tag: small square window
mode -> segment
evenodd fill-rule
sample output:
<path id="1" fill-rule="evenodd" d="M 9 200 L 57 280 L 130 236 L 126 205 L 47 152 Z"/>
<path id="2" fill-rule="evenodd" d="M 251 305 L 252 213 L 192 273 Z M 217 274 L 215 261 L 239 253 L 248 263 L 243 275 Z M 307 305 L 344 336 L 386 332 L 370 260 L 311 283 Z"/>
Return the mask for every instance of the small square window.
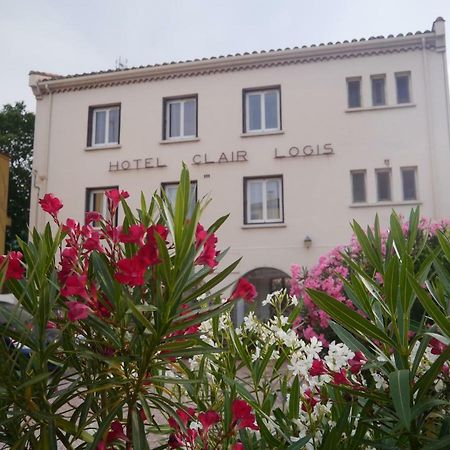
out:
<path id="1" fill-rule="evenodd" d="M 88 124 L 88 134 L 87 147 L 95 147 L 119 144 L 120 134 L 120 112 L 121 108 L 120 105 L 110 105 L 112 106 L 96 107 L 89 107 Z"/>
<path id="2" fill-rule="evenodd" d="M 283 185 L 281 175 L 276 177 L 258 178 L 244 178 L 244 222 L 247 224 L 270 223 L 279 223 L 283 222 Z"/>
<path id="3" fill-rule="evenodd" d="M 386 78 L 385 75 L 377 75 L 371 77 L 372 91 L 372 102 L 373 106 L 381 106 L 386 104 L 385 86 L 385 82 Z"/>
<path id="4" fill-rule="evenodd" d="M 85 213 L 94 211 L 99 213 L 107 220 L 111 219 L 109 211 L 109 199 L 106 197 L 105 192 L 114 189 L 118 189 L 118 186 L 108 186 L 110 187 L 90 188 L 86 188 L 86 204 Z M 91 225 L 95 227 L 100 226 L 99 222 L 95 222 Z M 116 226 L 118 218 L 116 213 L 114 220 Z"/>
<path id="5" fill-rule="evenodd" d="M 417 196 L 416 177 L 417 169 L 414 167 L 402 167 L 401 170 L 402 177 L 403 197 L 404 201 L 413 200 L 417 200 Z"/>
<path id="6" fill-rule="evenodd" d="M 392 198 L 391 193 L 391 169 L 376 169 L 377 191 L 377 201 L 391 201 Z"/>
<path id="7" fill-rule="evenodd" d="M 164 99 L 164 139 L 167 140 L 173 139 L 194 138 L 198 136 L 197 123 L 197 96 L 169 99 Z"/>
<path id="8" fill-rule="evenodd" d="M 358 170 L 356 171 L 351 171 L 352 185 L 352 197 L 353 203 L 359 203 L 366 202 L 366 170 Z"/>
<path id="9" fill-rule="evenodd" d="M 361 78 L 348 78 L 347 81 L 348 104 L 348 108 L 357 108 L 361 107 Z"/>
<path id="10" fill-rule="evenodd" d="M 411 102 L 410 87 L 410 73 L 395 73 L 396 82 L 397 102 L 398 104 L 409 103 Z"/>
<path id="11" fill-rule="evenodd" d="M 281 130 L 280 111 L 280 87 L 261 90 L 244 90 L 244 133 L 271 131 L 276 131 Z"/>
<path id="12" fill-rule="evenodd" d="M 172 183 L 162 183 L 161 188 L 165 193 L 169 201 L 173 208 L 175 208 L 176 201 L 176 197 L 178 189 L 179 184 L 177 181 Z M 189 210 L 189 216 L 192 216 L 197 200 L 197 181 L 191 181 L 190 187 Z"/>

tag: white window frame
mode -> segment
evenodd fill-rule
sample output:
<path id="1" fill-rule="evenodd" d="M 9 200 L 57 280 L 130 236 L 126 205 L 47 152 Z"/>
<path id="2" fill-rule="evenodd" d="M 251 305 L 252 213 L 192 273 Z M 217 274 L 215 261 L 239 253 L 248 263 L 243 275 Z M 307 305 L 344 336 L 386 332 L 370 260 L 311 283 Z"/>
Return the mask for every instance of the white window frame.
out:
<path id="1" fill-rule="evenodd" d="M 250 178 L 244 178 L 245 192 L 245 198 L 246 199 L 244 224 L 255 224 L 278 223 L 284 223 L 283 186 L 283 180 L 282 176 L 270 176 L 272 177 Z M 277 219 L 268 219 L 267 214 L 267 193 L 266 184 L 270 181 L 277 181 L 280 194 L 280 217 Z M 263 219 L 251 219 L 251 211 L 250 186 L 255 183 L 263 183 L 262 195 Z"/>
<path id="2" fill-rule="evenodd" d="M 280 87 L 275 87 L 273 88 L 264 89 L 258 90 L 251 90 L 253 89 L 244 90 L 245 100 L 245 128 L 244 133 L 248 134 L 257 133 L 279 131 L 281 130 L 281 91 Z M 265 96 L 270 93 L 277 93 L 277 118 L 278 126 L 274 128 L 266 128 L 265 105 Z M 249 97 L 252 95 L 260 95 L 261 121 L 261 129 L 249 129 L 250 120 L 250 116 Z"/>
<path id="3" fill-rule="evenodd" d="M 99 147 L 113 145 L 118 145 L 120 138 L 120 105 L 115 105 L 117 106 L 92 108 L 92 118 L 91 141 L 91 147 Z M 96 139 L 96 129 L 97 113 L 100 112 L 106 112 L 105 125 L 105 141 L 101 143 L 95 143 Z M 118 110 L 118 135 L 116 141 L 109 141 L 109 117 L 110 111 Z"/>
<path id="4" fill-rule="evenodd" d="M 188 97 L 168 99 L 165 99 L 165 125 L 164 136 L 165 140 L 169 140 L 192 139 L 198 137 L 198 101 L 197 96 L 190 96 Z M 185 103 L 189 102 L 191 101 L 195 101 L 195 133 L 191 135 L 186 135 L 184 132 L 184 125 Z M 180 104 L 180 136 L 170 136 L 171 123 L 170 120 L 170 105 L 175 104 Z"/>
<path id="5" fill-rule="evenodd" d="M 86 213 L 95 211 L 100 213 L 105 219 L 110 219 L 109 212 L 109 208 L 108 206 L 109 200 L 105 193 L 107 191 L 113 189 L 118 189 L 118 186 L 108 186 L 110 187 L 98 188 L 87 188 L 87 202 L 85 214 Z M 102 211 L 97 211 L 94 207 L 94 194 L 102 194 L 104 199 L 102 207 Z M 117 212 L 115 219 L 117 222 Z"/>

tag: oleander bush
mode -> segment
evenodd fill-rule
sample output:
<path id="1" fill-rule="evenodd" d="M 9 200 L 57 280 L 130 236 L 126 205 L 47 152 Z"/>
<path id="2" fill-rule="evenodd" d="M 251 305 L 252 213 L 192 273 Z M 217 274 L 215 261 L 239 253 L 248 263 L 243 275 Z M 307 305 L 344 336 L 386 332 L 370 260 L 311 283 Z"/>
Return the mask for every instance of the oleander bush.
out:
<path id="1" fill-rule="evenodd" d="M 382 236 L 378 223 L 365 232 L 355 223 L 354 230 L 360 250 L 357 258 L 345 251 L 338 257 L 349 271 L 339 273 L 345 300 L 336 292 L 313 290 L 308 286 L 296 296 L 282 290 L 268 296 L 264 303 L 272 305 L 273 318 L 263 323 L 250 311 L 239 328 L 233 324 L 230 312 L 238 298 L 251 303 L 256 295 L 255 287 L 241 278 L 231 292 L 226 280 L 239 261 L 220 269 L 226 251 L 218 251 L 216 233 L 226 217 L 220 218 L 206 230 L 199 221 L 207 201 L 197 202 L 191 210 L 189 173 L 183 167 L 175 207 L 163 196 L 155 194 L 148 205 L 143 197 L 137 214 L 132 213 L 126 202 L 128 192 L 112 190 L 105 193 L 109 199 L 108 218 L 88 212 L 84 226 L 68 218 L 63 224 L 58 217 L 62 202 L 48 193 L 39 202 L 55 223 L 40 234 L 34 231 L 28 244 L 21 242 L 20 250 L 0 258 L 0 283 L 18 298 L 17 308 L 1 307 L 0 378 L 0 448 L 27 449 L 150 449 L 222 450 L 309 449 L 442 449 L 450 447 L 449 380 L 450 333 L 449 312 L 450 278 L 450 242 L 444 231 L 438 231 L 417 245 L 421 230 L 418 211 L 413 211 L 407 226 L 393 213 L 389 232 Z M 336 338 L 326 343 L 319 334 L 306 336 L 298 317 L 304 309 L 303 295 L 307 304 L 325 316 Z M 118 207 L 124 210 L 124 223 L 117 227 L 114 220 Z"/>

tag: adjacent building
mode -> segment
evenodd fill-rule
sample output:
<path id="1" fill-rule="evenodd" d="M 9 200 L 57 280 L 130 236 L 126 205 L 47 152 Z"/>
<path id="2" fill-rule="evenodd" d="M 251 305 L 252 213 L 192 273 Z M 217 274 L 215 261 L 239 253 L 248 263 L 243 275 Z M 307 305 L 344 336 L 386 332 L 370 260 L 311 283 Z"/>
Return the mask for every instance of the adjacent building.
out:
<path id="1" fill-rule="evenodd" d="M 284 284 L 292 262 L 308 266 L 335 245 L 348 242 L 351 234 L 349 224 L 353 218 L 363 224 L 371 224 L 377 212 L 385 226 L 392 208 L 407 216 L 411 208 L 420 205 L 424 216 L 440 218 L 450 214 L 450 146 L 449 107 L 444 20 L 438 17 L 430 31 L 325 44 L 316 46 L 249 53 L 119 70 L 63 76 L 30 72 L 30 83 L 37 100 L 34 158 L 34 180 L 31 198 L 30 226 L 42 229 L 47 218 L 38 208 L 38 197 L 49 191 L 58 195 L 64 202 L 63 214 L 83 221 L 86 210 L 105 210 L 104 189 L 114 187 L 130 191 L 130 204 L 137 206 L 141 190 L 149 195 L 156 190 L 165 189 L 170 198 L 175 194 L 182 161 L 188 164 L 193 182 L 192 188 L 198 198 L 208 195 L 213 199 L 202 221 L 207 224 L 228 211 L 231 215 L 219 233 L 220 246 L 232 248 L 227 259 L 244 257 L 235 278 L 246 275 L 257 285 L 261 295 Z"/>

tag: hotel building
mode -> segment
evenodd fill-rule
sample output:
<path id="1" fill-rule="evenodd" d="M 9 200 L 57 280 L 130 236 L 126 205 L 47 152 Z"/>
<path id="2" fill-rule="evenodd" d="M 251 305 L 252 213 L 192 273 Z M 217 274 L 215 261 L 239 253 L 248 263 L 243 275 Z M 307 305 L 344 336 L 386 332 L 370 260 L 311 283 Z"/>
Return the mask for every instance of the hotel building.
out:
<path id="1" fill-rule="evenodd" d="M 103 190 L 115 187 L 129 191 L 131 206 L 138 206 L 140 192 L 150 195 L 156 190 L 165 189 L 170 198 L 175 194 L 182 161 L 188 165 L 197 197 L 210 196 L 212 200 L 202 221 L 206 226 L 225 212 L 231 215 L 219 232 L 219 247 L 231 247 L 227 260 L 244 257 L 234 277 L 247 276 L 256 284 L 261 296 L 284 283 L 292 263 L 310 266 L 335 245 L 349 242 L 351 232 L 349 224 L 354 218 L 363 225 L 372 223 L 376 212 L 385 226 L 392 209 L 407 216 L 411 208 L 420 205 L 423 216 L 442 218 L 450 214 L 450 148 L 449 105 L 444 20 L 438 17 L 429 31 L 332 43 L 306 47 L 248 53 L 118 70 L 62 76 L 38 72 L 30 72 L 30 85 L 37 99 L 34 156 L 34 179 L 31 197 L 30 226 L 42 229 L 48 218 L 38 208 L 38 198 L 49 192 L 55 193 L 64 203 L 63 215 L 83 221 L 85 210 L 105 210 Z"/>

